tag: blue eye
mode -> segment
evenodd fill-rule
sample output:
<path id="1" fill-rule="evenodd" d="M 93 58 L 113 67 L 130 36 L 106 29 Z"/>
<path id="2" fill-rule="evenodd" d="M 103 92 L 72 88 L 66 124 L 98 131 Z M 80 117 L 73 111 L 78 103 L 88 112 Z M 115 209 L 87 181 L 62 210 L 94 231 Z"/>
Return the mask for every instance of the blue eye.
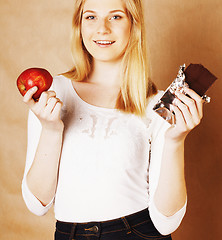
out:
<path id="1" fill-rule="evenodd" d="M 93 20 L 95 19 L 95 16 L 87 16 L 86 19 Z"/>
<path id="2" fill-rule="evenodd" d="M 118 15 L 116 15 L 112 17 L 112 19 L 117 20 L 121 19 L 122 17 Z"/>

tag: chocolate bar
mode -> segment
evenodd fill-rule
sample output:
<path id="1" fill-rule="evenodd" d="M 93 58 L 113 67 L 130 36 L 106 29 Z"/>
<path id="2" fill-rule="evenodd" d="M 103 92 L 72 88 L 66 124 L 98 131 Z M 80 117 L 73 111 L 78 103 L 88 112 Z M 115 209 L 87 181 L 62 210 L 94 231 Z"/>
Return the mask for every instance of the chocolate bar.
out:
<path id="1" fill-rule="evenodd" d="M 205 93 L 215 81 L 216 81 L 217 77 L 213 75 L 210 71 L 200 64 L 190 64 L 185 70 L 185 64 L 181 66 L 180 65 L 179 71 L 176 78 L 166 90 L 163 95 L 158 101 L 152 109 L 156 112 L 167 121 L 171 124 L 174 124 L 174 113 L 170 110 L 170 105 L 176 97 L 175 95 L 175 91 L 178 90 L 184 93 L 184 87 L 188 87 L 193 90 L 203 98 L 206 102 L 210 102 L 210 98 L 208 96 L 204 95 Z"/>

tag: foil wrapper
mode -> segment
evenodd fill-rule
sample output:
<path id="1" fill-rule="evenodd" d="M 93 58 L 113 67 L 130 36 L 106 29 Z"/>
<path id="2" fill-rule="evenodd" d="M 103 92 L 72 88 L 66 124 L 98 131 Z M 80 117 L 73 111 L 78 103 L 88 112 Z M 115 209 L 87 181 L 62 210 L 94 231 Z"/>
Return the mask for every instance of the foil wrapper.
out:
<path id="1" fill-rule="evenodd" d="M 153 108 L 153 110 L 157 113 L 164 119 L 171 124 L 175 124 L 175 120 L 174 113 L 171 109 L 170 106 L 175 98 L 176 98 L 175 93 L 175 91 L 179 91 L 185 94 L 184 89 L 186 87 L 188 87 L 192 89 L 197 93 L 204 99 L 206 103 L 210 102 L 210 97 L 204 94 L 217 78 L 208 70 L 200 64 L 191 64 L 186 68 L 185 64 L 181 65 L 179 69 L 177 76 L 174 80 L 166 90 L 163 95 L 158 101 Z"/>

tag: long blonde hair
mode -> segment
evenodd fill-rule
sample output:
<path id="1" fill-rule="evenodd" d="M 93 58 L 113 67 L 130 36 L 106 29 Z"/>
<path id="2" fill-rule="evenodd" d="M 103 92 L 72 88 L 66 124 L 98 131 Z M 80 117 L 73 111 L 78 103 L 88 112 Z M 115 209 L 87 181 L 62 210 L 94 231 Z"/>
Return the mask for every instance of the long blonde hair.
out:
<path id="1" fill-rule="evenodd" d="M 144 115 L 148 98 L 157 92 L 156 88 L 153 82 L 150 81 L 149 76 L 149 67 L 146 46 L 145 29 L 142 4 L 141 0 L 125 0 L 127 12 L 132 24 L 130 37 L 128 45 L 123 57 L 121 67 L 121 76 L 122 82 L 120 92 L 116 102 L 116 108 L 124 111 L 138 115 Z M 85 0 L 75 0 L 72 27 L 72 31 L 71 48 L 74 66 L 71 70 L 63 74 L 65 76 L 75 81 L 82 81 L 92 72 L 92 57 L 86 49 L 83 43 L 81 33 L 81 24 L 83 8 Z"/>

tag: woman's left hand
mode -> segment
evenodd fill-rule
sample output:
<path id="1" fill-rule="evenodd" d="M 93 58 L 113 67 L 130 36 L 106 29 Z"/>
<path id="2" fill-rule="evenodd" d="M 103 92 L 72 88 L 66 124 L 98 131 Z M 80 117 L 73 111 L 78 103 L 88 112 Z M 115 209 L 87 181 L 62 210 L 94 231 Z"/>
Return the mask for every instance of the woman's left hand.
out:
<path id="1" fill-rule="evenodd" d="M 176 91 L 175 94 L 177 98 L 175 98 L 172 105 L 171 106 L 175 114 L 175 120 L 176 124 L 171 126 L 167 131 L 166 133 L 166 137 L 171 140 L 176 141 L 181 141 L 185 140 L 186 137 L 189 132 L 199 124 L 203 116 L 203 104 L 204 100 L 195 92 L 191 89 L 189 88 L 185 88 L 184 90 L 186 94 L 187 94 L 191 97 L 187 97 L 184 93 L 179 92 L 181 91 Z"/>

